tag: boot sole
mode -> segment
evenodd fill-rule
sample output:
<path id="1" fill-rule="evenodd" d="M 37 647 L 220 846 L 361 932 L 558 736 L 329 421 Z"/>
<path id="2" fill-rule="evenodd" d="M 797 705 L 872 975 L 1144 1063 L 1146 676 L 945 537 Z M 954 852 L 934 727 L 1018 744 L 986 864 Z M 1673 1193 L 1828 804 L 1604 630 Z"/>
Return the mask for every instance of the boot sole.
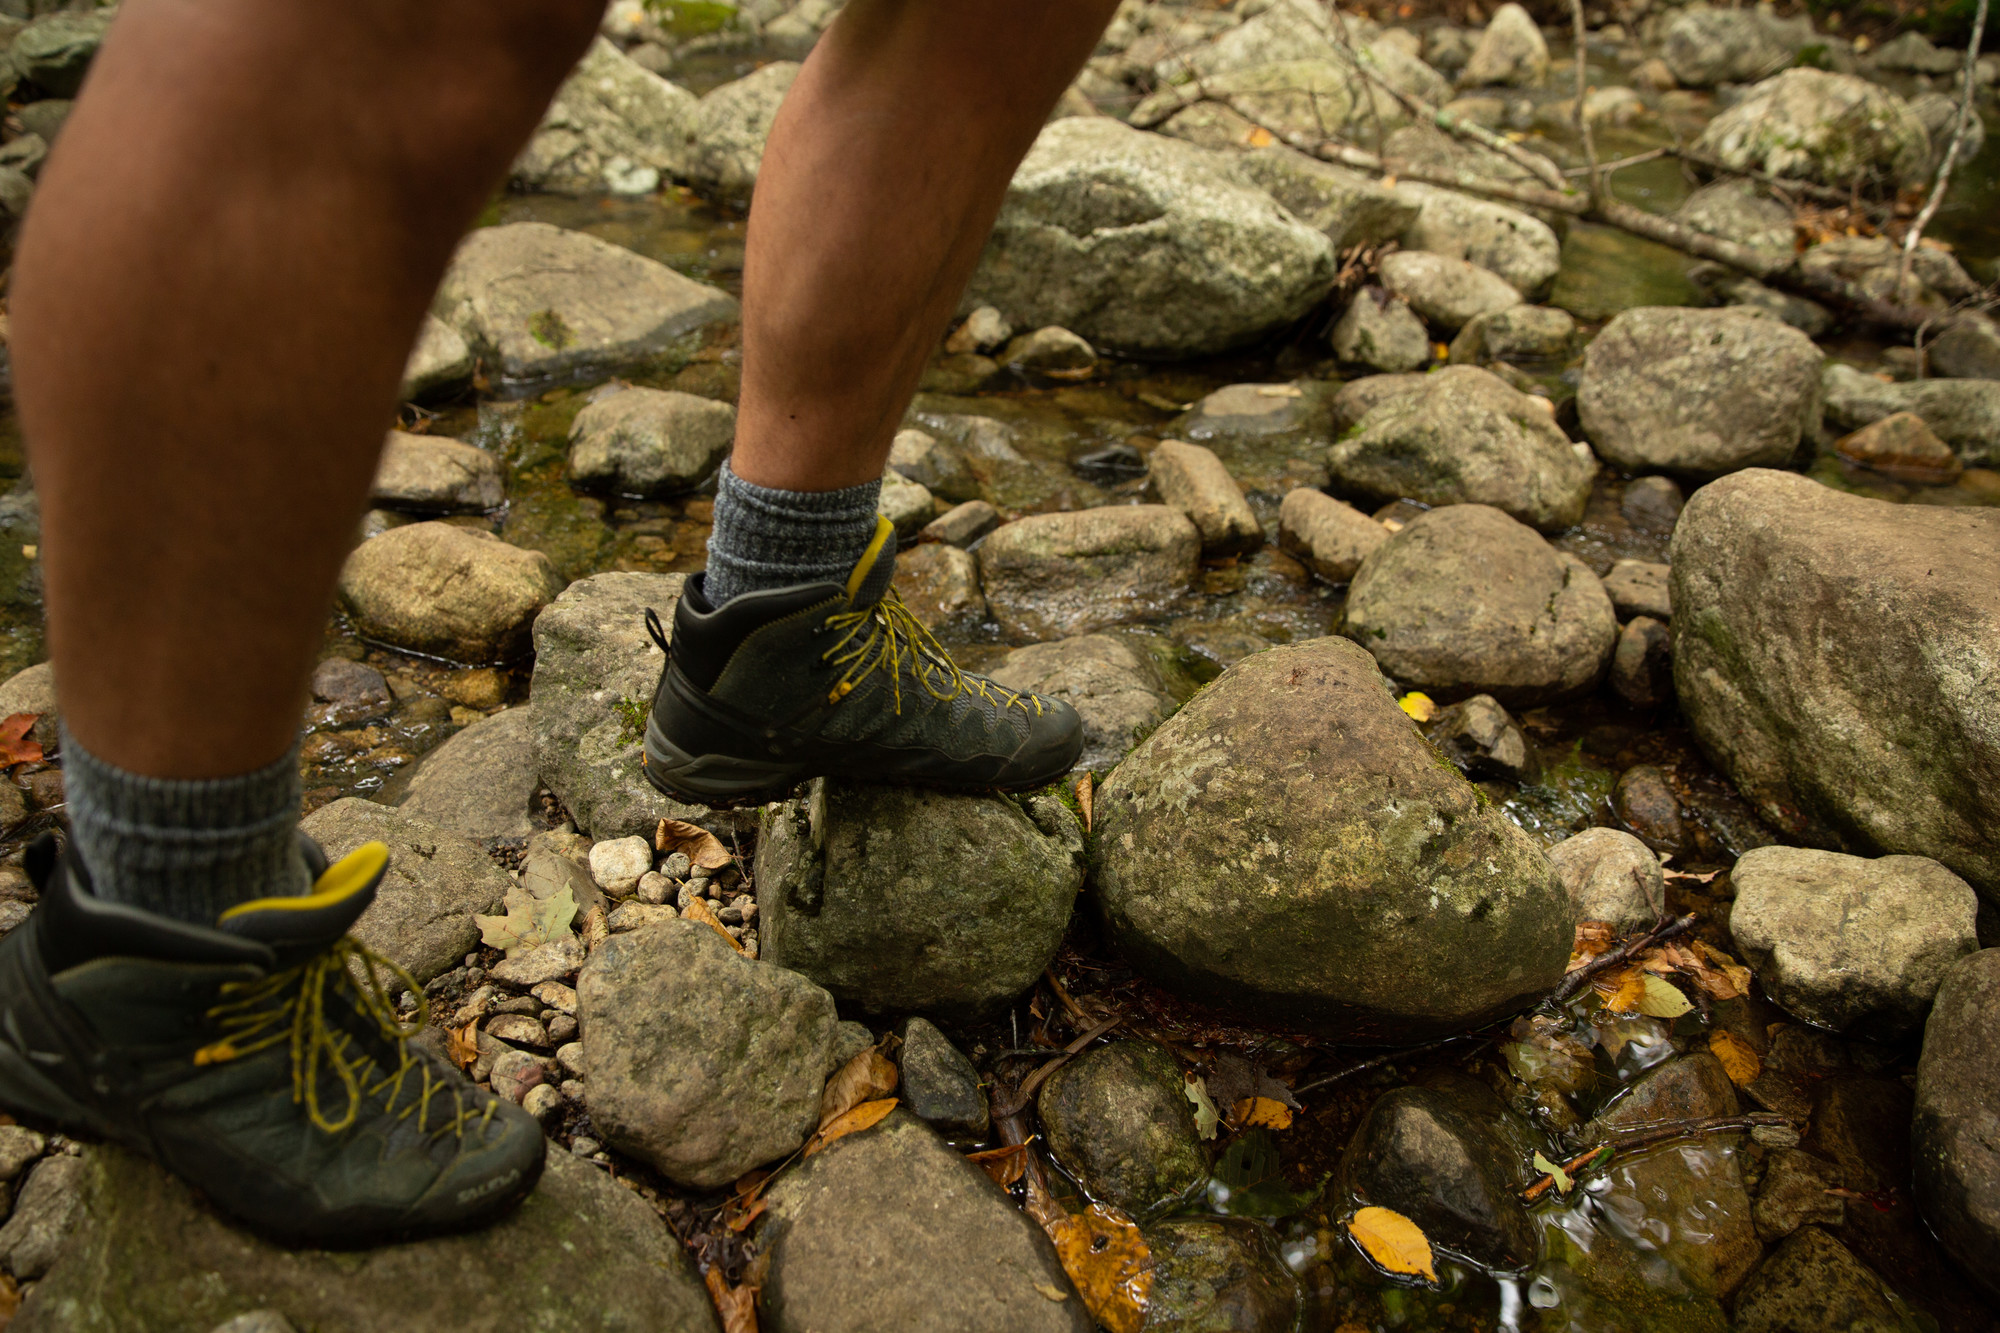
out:
<path id="1" fill-rule="evenodd" d="M 0 1106 L 17 1115 L 49 1126 L 64 1134 L 112 1140 L 136 1147 L 127 1136 L 118 1134 L 115 1127 L 90 1108 L 72 1097 L 35 1067 L 34 1063 L 11 1044 L 0 1043 Z"/>

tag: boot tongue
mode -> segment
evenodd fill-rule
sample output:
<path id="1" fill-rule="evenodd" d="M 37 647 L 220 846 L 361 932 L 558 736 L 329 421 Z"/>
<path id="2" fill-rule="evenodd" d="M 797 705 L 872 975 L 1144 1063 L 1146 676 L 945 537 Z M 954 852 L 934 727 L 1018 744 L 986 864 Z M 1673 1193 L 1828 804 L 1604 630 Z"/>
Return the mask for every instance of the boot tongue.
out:
<path id="1" fill-rule="evenodd" d="M 897 545 L 894 527 L 886 517 L 878 515 L 876 532 L 869 545 L 849 575 L 846 586 L 850 606 L 856 610 L 875 605 L 887 594 L 893 578 Z"/>
<path id="2" fill-rule="evenodd" d="M 373 900 L 389 862 L 390 851 L 383 843 L 369 841 L 323 871 L 307 895 L 256 899 L 228 909 L 216 922 L 220 930 L 266 944 L 278 954 L 282 966 L 326 947 L 345 934 Z"/>

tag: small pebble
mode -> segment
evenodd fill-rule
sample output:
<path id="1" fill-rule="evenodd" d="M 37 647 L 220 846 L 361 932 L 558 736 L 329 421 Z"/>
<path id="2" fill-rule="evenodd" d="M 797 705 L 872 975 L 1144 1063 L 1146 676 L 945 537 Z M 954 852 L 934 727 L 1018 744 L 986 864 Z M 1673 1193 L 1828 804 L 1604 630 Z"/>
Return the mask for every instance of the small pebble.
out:
<path id="1" fill-rule="evenodd" d="M 636 836 L 599 842 L 591 847 L 589 855 L 590 872 L 597 885 L 608 893 L 622 895 L 631 892 L 644 874 L 651 870 L 653 850 L 647 838 Z"/>
<path id="2" fill-rule="evenodd" d="M 583 1081 L 573 1078 L 563 1080 L 561 1087 L 562 1094 L 568 1100 L 575 1103 L 582 1104 L 584 1097 L 584 1086 Z"/>
<path id="3" fill-rule="evenodd" d="M 531 1088 L 523 1098 L 522 1107 L 546 1128 L 560 1121 L 565 1109 L 565 1098 L 557 1089 L 545 1083 Z"/>
<path id="4" fill-rule="evenodd" d="M 483 968 L 476 966 L 468 966 L 465 979 L 467 984 L 477 986 L 485 981 L 485 972 Z"/>
<path id="5" fill-rule="evenodd" d="M 490 1006 L 490 1012 L 498 1014 L 520 1014 L 533 1015 L 539 1012 L 542 1004 L 533 996 L 511 996 L 503 1000 L 499 1000 Z"/>
<path id="6" fill-rule="evenodd" d="M 676 907 L 684 913 L 692 901 L 701 896 L 700 891 L 700 886 L 691 881 L 681 885 L 678 890 L 676 901 Z"/>
<path id="7" fill-rule="evenodd" d="M 548 981 L 537 984 L 530 993 L 545 1005 L 563 1014 L 574 1015 L 577 1009 L 577 995 L 573 988 L 559 981 Z"/>
<path id="8" fill-rule="evenodd" d="M 588 1158 L 601 1151 L 601 1146 L 597 1141 L 586 1136 L 579 1135 L 572 1140 L 571 1151 L 575 1156 Z"/>
<path id="9" fill-rule="evenodd" d="M 578 1030 L 578 1021 L 574 1016 L 557 1013 L 548 1020 L 546 1026 L 550 1042 L 560 1044 L 573 1040 Z"/>
<path id="10" fill-rule="evenodd" d="M 693 867 L 690 859 L 684 852 L 673 852 L 661 860 L 658 872 L 670 879 L 685 879 L 692 873 Z"/>
<path id="11" fill-rule="evenodd" d="M 468 969 L 478 966 L 479 962 L 479 954 L 475 952 L 466 954 L 463 961 L 463 966 Z"/>
<path id="12" fill-rule="evenodd" d="M 668 877 L 656 871 L 649 871 L 639 879 L 635 892 L 640 902 L 649 905 L 663 905 L 674 890 L 676 885 Z"/>
<path id="13" fill-rule="evenodd" d="M 556 1050 L 556 1060 L 564 1071 L 574 1077 L 581 1077 L 584 1072 L 584 1048 L 582 1043 L 573 1041 L 562 1045 Z"/>

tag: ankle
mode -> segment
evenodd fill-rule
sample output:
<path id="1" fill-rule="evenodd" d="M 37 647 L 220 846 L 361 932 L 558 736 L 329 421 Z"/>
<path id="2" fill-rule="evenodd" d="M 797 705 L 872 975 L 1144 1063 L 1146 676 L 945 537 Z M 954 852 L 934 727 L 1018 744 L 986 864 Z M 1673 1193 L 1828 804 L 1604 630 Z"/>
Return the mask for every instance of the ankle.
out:
<path id="1" fill-rule="evenodd" d="M 825 492 L 786 491 L 754 485 L 736 477 L 725 462 L 720 475 L 704 588 L 708 602 L 719 607 L 742 593 L 819 582 L 844 582 L 875 536 L 881 481 Z"/>

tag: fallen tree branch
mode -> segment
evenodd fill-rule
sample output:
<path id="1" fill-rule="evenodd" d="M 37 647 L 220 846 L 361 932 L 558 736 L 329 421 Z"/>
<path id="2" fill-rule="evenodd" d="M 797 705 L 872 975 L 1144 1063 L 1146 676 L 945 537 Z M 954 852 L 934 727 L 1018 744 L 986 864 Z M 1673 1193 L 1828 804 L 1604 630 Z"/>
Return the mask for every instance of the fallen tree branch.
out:
<path id="1" fill-rule="evenodd" d="M 1905 235 L 1894 294 L 1898 303 L 1904 299 L 1914 255 L 1924 230 L 1937 213 L 1950 182 L 1955 164 L 1962 150 L 1974 112 L 1974 101 L 1978 85 L 1977 66 L 1988 10 L 1988 0 L 1978 0 L 1971 34 L 1961 75 L 1962 83 L 1953 134 L 1937 170 L 1931 191 L 1923 207 Z"/>
<path id="2" fill-rule="evenodd" d="M 1507 158 L 1556 191 L 1567 189 L 1559 167 L 1543 155 L 1531 152 L 1476 123 L 1429 104 L 1395 86 L 1374 65 L 1374 60 L 1364 51 L 1342 53 L 1361 76 L 1389 93 L 1416 119 L 1430 122 L 1447 133 L 1467 140 Z"/>
<path id="3" fill-rule="evenodd" d="M 1565 1003 L 1583 989 L 1596 975 L 1621 965 L 1659 943 L 1687 932 L 1697 923 L 1697 915 L 1690 913 L 1678 918 L 1663 919 L 1647 932 L 1583 964 L 1567 974 L 1551 993 L 1550 1000 L 1557 1005 Z"/>

